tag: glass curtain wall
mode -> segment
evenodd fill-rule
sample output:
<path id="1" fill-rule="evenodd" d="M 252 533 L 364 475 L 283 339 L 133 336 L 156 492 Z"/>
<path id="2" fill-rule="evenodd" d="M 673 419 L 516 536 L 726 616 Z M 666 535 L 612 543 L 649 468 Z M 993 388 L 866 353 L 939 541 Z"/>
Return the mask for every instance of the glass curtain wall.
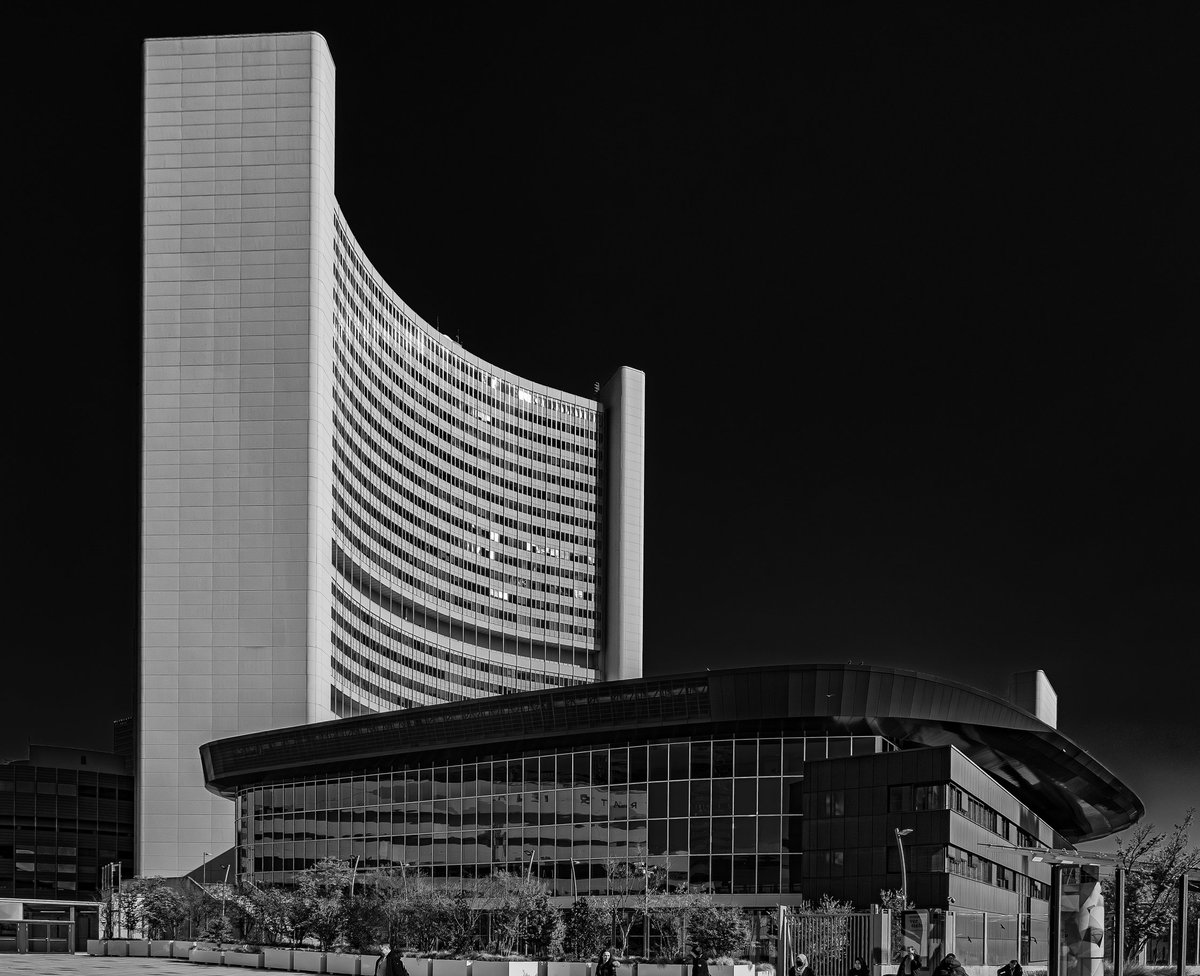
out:
<path id="1" fill-rule="evenodd" d="M 358 862 L 360 869 L 406 866 L 452 884 L 500 870 L 538 874 L 561 896 L 607 893 L 610 865 L 635 863 L 665 869 L 672 885 L 686 881 L 723 893 L 771 893 L 799 891 L 801 788 L 805 761 L 892 750 L 892 744 L 876 736 L 707 739 L 481 758 L 474 762 L 412 765 L 367 775 L 302 780 L 244 790 L 238 796 L 238 837 L 241 871 L 260 883 L 287 882 L 325 856 Z"/>

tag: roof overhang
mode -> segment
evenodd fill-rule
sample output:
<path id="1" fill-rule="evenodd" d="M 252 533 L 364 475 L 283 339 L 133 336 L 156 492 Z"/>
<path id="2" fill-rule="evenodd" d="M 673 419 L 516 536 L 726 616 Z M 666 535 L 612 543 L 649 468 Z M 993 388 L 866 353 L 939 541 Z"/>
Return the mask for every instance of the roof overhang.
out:
<path id="1" fill-rule="evenodd" d="M 410 758 L 538 748 L 677 735 L 694 735 L 703 727 L 726 735 L 762 731 L 788 734 L 882 735 L 903 748 L 954 745 L 1071 843 L 1103 837 L 1129 826 L 1144 814 L 1144 805 L 1128 786 L 1062 733 L 1004 699 L 936 676 L 871 666 L 819 664 L 738 669 L 603 683 L 449 703 L 262 732 L 210 742 L 200 748 L 207 787 L 225 797 L 253 783 L 403 763 Z"/>

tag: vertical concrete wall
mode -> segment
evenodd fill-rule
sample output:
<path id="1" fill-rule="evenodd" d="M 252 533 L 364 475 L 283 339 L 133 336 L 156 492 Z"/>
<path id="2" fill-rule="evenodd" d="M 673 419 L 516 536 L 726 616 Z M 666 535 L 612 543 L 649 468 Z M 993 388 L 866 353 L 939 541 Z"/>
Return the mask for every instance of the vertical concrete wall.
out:
<path id="1" fill-rule="evenodd" d="M 328 653 L 319 622 L 328 617 L 328 547 L 328 464 L 327 383 L 328 343 L 320 312 L 329 295 L 329 242 L 333 208 L 333 65 L 323 39 L 311 34 L 149 40 L 145 46 L 143 333 L 143 497 L 138 818 L 138 871 L 143 874 L 181 874 L 232 844 L 232 805 L 206 792 L 197 751 L 201 743 L 215 738 L 328 717 Z"/>
<path id="2" fill-rule="evenodd" d="M 607 409 L 608 423 L 607 446 L 607 485 L 605 498 L 607 543 L 604 578 L 606 590 L 605 647 L 604 679 L 611 680 L 640 677 L 642 673 L 643 597 L 645 405 L 645 373 L 636 369 L 622 366 L 603 387 L 600 396 Z"/>

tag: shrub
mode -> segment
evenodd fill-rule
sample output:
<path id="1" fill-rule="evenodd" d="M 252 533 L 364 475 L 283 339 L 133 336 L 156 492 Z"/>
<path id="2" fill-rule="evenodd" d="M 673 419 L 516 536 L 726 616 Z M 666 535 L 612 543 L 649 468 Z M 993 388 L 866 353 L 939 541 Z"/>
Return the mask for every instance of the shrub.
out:
<path id="1" fill-rule="evenodd" d="M 232 942 L 234 936 L 233 927 L 229 919 L 224 916 L 216 916 L 209 921 L 204 932 L 205 939 L 215 942 L 219 946 L 226 943 Z"/>
<path id="2" fill-rule="evenodd" d="M 694 913 L 689 923 L 689 933 L 692 946 L 701 957 L 711 959 L 718 957 L 727 957 L 736 952 L 742 951 L 750 937 L 750 926 L 742 910 L 734 906 L 719 906 L 709 905 Z M 719 963 L 726 966 L 733 963 Z"/>
<path id="3" fill-rule="evenodd" d="M 609 920 L 607 912 L 601 906 L 580 897 L 564 914 L 565 931 L 564 942 L 564 951 L 570 958 L 589 961 L 597 957 L 607 944 L 609 932 Z"/>

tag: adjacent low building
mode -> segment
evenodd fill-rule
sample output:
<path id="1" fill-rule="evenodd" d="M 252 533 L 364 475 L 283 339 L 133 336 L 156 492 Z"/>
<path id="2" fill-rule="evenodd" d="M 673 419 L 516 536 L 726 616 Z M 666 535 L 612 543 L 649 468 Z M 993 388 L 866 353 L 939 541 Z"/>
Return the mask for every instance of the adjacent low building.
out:
<path id="1" fill-rule="evenodd" d="M 134 782 L 131 751 L 120 754 L 31 744 L 26 757 L 0 764 L 0 952 L 69 952 L 83 947 L 86 939 L 97 935 L 96 901 L 99 895 L 103 866 L 119 862 L 123 876 L 132 877 L 134 850 Z M 116 728 L 117 749 L 130 746 L 127 721 Z"/>
<path id="2" fill-rule="evenodd" d="M 1036 853 L 1108 835 L 1136 821 L 1145 811 L 1130 788 L 1035 713 L 1039 699 L 1017 704 L 938 677 L 878 667 L 809 665 L 746 669 L 604 683 L 391 712 L 214 741 L 201 748 L 207 788 L 235 801 L 239 872 L 260 883 L 287 882 L 324 856 L 354 860 L 361 869 L 407 866 L 456 886 L 498 870 L 539 873 L 561 898 L 606 892 L 615 863 L 664 868 L 670 880 L 709 888 L 724 900 L 762 911 L 827 893 L 865 907 L 902 884 L 900 843 L 904 845 L 909 899 L 920 907 L 1012 918 L 1005 937 L 1024 958 L 1039 958 L 1032 940 L 1045 944 L 1049 872 Z"/>

